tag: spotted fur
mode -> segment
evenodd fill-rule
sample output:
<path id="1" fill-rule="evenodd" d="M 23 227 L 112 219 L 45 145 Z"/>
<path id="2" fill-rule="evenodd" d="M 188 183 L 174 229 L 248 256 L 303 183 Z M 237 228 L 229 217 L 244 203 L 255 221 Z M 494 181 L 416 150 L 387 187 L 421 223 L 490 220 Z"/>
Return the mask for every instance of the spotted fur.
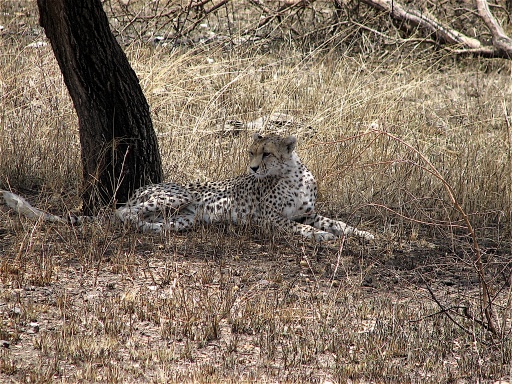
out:
<path id="1" fill-rule="evenodd" d="M 229 221 L 236 223 L 255 223 L 265 227 L 302 235 L 307 238 L 314 238 L 319 241 L 330 240 L 341 235 L 353 235 L 368 239 L 373 239 L 373 235 L 365 231 L 361 231 L 346 224 L 320 215 L 315 212 L 315 204 L 317 196 L 317 186 L 313 175 L 301 162 L 295 151 L 296 140 L 293 136 L 283 137 L 272 135 L 264 137 L 256 134 L 249 149 L 249 159 L 248 174 L 221 181 L 198 183 L 190 183 L 183 186 L 170 182 L 144 187 L 136 191 L 131 199 L 122 207 L 116 211 L 117 217 L 123 222 L 132 224 L 144 231 L 160 232 L 170 230 L 179 231 L 191 228 L 196 224 Z"/>

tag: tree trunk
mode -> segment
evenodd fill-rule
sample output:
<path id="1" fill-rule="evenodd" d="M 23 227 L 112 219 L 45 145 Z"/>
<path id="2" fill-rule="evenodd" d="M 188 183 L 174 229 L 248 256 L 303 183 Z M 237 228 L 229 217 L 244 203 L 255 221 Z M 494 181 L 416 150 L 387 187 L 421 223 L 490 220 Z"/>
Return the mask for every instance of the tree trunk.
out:
<path id="1" fill-rule="evenodd" d="M 156 136 L 153 129 L 149 108 L 137 78 L 126 57 L 110 30 L 107 17 L 102 8 L 100 0 L 37 0 L 40 16 L 40 23 L 50 41 L 78 116 L 83 168 L 84 188 L 82 195 L 84 214 L 93 215 L 100 206 L 125 202 L 134 189 L 146 184 L 160 182 L 162 178 L 161 161 Z"/>

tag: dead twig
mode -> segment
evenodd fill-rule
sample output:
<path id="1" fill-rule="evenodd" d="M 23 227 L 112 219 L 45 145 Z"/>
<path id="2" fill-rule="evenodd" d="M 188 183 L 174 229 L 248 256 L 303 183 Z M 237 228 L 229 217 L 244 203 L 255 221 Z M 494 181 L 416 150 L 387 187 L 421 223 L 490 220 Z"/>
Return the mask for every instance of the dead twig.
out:
<path id="1" fill-rule="evenodd" d="M 494 323 L 491 294 L 484 275 L 484 266 L 482 260 L 482 256 L 475 232 L 468 215 L 466 213 L 455 197 L 455 193 L 452 187 L 444 178 L 437 169 L 425 155 L 405 141 L 389 132 L 378 129 L 371 129 L 376 135 L 384 135 L 399 143 L 418 156 L 426 165 L 423 169 L 428 169 L 430 174 L 439 180 L 443 185 L 447 193 L 452 204 L 462 217 L 469 234 L 471 236 L 474 254 L 474 266 L 479 278 L 480 288 L 482 296 L 481 309 L 486 320 L 486 329 L 496 336 L 499 333 Z"/>
<path id="2" fill-rule="evenodd" d="M 209 15 L 213 13 L 223 6 L 227 4 L 230 0 L 223 0 L 218 3 L 214 5 L 210 8 L 206 10 L 202 11 L 202 13 L 201 17 L 197 20 L 189 27 L 180 33 L 181 36 L 185 36 L 195 29 L 198 25 L 202 23 L 205 18 Z M 208 0 L 209 1 L 204 1 L 200 2 L 201 6 L 202 6 L 210 1 Z"/>
<path id="3" fill-rule="evenodd" d="M 465 327 L 454 318 L 451 313 L 454 308 L 462 309 L 464 316 L 482 326 L 486 329 L 491 330 L 488 328 L 488 324 L 486 324 L 480 320 L 473 317 L 469 315 L 469 310 L 467 306 L 446 308 L 444 306 L 439 300 L 428 283 L 421 274 L 420 275 L 431 297 L 440 309 L 441 310 L 435 314 L 441 313 L 447 316 L 449 320 L 453 322 L 456 326 L 469 335 L 473 336 L 474 334 L 473 332 Z M 481 341 L 485 345 L 489 345 L 485 341 Z M 430 315 L 432 316 L 436 314 Z"/>
<path id="4" fill-rule="evenodd" d="M 491 12 L 488 5 L 487 1 L 483 0 L 476 0 L 476 5 L 480 16 L 491 33 L 493 38 L 493 45 L 496 50 L 500 53 L 500 56 L 511 59 L 512 55 L 512 39 L 508 37 L 504 30 L 495 18 Z"/>

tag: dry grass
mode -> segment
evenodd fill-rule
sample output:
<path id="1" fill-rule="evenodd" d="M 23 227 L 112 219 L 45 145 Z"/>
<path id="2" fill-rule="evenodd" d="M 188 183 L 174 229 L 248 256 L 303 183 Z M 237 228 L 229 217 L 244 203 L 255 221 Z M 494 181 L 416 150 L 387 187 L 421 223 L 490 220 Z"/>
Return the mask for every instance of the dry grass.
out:
<path id="1" fill-rule="evenodd" d="M 136 42 L 125 49 L 140 79 L 152 110 L 167 178 L 178 181 L 219 179 L 241 173 L 245 167 L 248 135 L 229 137 L 213 134 L 229 118 L 249 120 L 278 110 L 299 117 L 318 130 L 315 138 L 300 138 L 299 153 L 320 181 L 320 210 L 379 234 L 374 244 L 363 245 L 352 239 L 321 247 L 293 238 L 273 238 L 258 231 L 219 226 L 185 234 L 160 237 L 121 232 L 116 228 L 88 225 L 78 228 L 30 222 L 2 209 L 0 219 L 0 337 L 11 344 L 0 349 L 0 382 L 315 382 L 464 383 L 509 380 L 512 347 L 510 339 L 511 173 L 509 135 L 505 111 L 511 105 L 510 63 L 428 57 L 421 61 L 353 57 L 344 57 L 337 51 L 305 54 L 288 48 L 263 54 L 255 46 L 226 51 L 209 47 L 186 51 L 152 47 Z M 37 17 L 0 15 L 7 31 L 0 38 L 0 187 L 17 189 L 39 206 L 57 213 L 78 207 L 81 174 L 76 116 L 49 46 L 34 48 L 27 45 L 44 38 L 31 32 Z M 441 182 L 426 171 L 420 157 L 403 144 L 408 143 L 429 159 L 454 190 L 456 198 L 473 222 L 486 260 L 485 273 L 492 290 L 497 324 L 503 333 L 493 336 L 464 314 L 465 307 L 479 319 L 479 287 L 467 233 Z M 457 322 L 451 321 L 432 299 L 431 291 Z M 369 130 L 373 122 L 379 123 L 379 132 Z"/>

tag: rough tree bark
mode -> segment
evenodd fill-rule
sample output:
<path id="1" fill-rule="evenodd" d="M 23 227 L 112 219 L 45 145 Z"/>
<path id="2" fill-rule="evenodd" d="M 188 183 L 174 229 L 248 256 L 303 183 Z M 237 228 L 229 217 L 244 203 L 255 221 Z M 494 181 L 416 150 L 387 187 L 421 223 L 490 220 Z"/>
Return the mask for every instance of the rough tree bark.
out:
<path id="1" fill-rule="evenodd" d="M 93 215 L 99 207 L 126 201 L 133 190 L 148 183 L 162 181 L 161 161 L 156 136 L 153 129 L 149 108 L 136 75 L 132 69 L 123 51 L 112 34 L 100 0 L 37 0 L 40 16 L 40 23 L 49 39 L 75 107 L 78 117 L 83 168 L 84 188 L 82 196 L 84 214 Z"/>

